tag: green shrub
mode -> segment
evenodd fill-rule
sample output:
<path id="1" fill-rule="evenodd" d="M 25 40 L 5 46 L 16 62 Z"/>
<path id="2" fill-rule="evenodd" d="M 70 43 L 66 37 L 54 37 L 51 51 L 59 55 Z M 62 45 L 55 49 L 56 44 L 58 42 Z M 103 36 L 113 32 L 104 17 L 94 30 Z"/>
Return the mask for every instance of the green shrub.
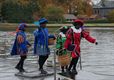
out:
<path id="1" fill-rule="evenodd" d="M 110 22 L 114 22 L 114 10 L 110 11 L 112 12 L 109 12 L 108 16 L 107 14 L 107 18 Z"/>
<path id="2" fill-rule="evenodd" d="M 112 23 L 106 19 L 100 19 L 98 20 L 88 20 L 84 22 L 86 23 Z"/>
<path id="3" fill-rule="evenodd" d="M 4 20 L 6 20 L 8 22 L 17 23 L 18 22 L 22 22 L 23 21 L 28 23 L 33 21 L 32 15 L 34 11 L 40 10 L 39 9 L 39 8 L 37 4 L 31 1 L 31 3 L 30 1 L 28 5 L 21 5 L 17 3 L 12 2 L 12 0 L 10 0 L 5 2 L 4 2 L 1 9 L 1 14 Z"/>

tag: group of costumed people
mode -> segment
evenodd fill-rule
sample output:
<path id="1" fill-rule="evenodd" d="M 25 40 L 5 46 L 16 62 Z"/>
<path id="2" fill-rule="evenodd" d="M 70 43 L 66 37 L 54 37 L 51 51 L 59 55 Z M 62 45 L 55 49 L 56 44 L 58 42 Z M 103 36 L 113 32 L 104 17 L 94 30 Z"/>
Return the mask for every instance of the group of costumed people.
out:
<path id="1" fill-rule="evenodd" d="M 44 64 L 48 58 L 50 54 L 49 43 L 48 39 L 49 40 L 50 38 L 53 38 L 54 41 L 56 38 L 56 46 L 57 50 L 56 52 L 57 56 L 66 55 L 64 54 L 69 54 L 70 57 L 71 55 L 71 59 L 70 64 L 69 64 L 62 66 L 61 64 L 61 69 L 62 73 L 66 72 L 77 74 L 76 66 L 79 58 L 80 56 L 80 48 L 81 38 L 85 38 L 88 41 L 92 43 L 98 44 L 96 40 L 90 36 L 89 32 L 85 31 L 84 27 L 83 29 L 83 25 L 84 23 L 80 20 L 74 20 L 73 22 L 73 26 L 70 27 L 64 26 L 58 29 L 60 31 L 57 36 L 50 34 L 49 33 L 47 28 L 46 25 L 48 21 L 47 19 L 43 18 L 42 18 L 38 20 L 38 28 L 33 32 L 34 34 L 34 54 L 35 54 L 39 56 L 38 61 L 39 66 L 39 70 L 41 73 L 42 74 L 47 74 L 47 71 L 43 69 Z M 25 72 L 25 69 L 23 68 L 24 62 L 27 57 L 28 49 L 31 45 L 26 39 L 26 33 L 25 33 L 27 25 L 25 23 L 21 23 L 18 27 L 18 32 L 17 30 L 16 35 L 14 43 L 12 48 L 11 55 L 20 55 L 20 59 L 18 63 L 15 67 L 20 72 Z M 70 53 L 67 52 L 70 51 Z"/>
<path id="2" fill-rule="evenodd" d="M 60 32 L 57 38 L 56 47 L 58 49 L 57 52 L 58 57 L 60 55 L 69 54 L 68 51 L 70 51 L 70 54 L 72 58 L 70 62 L 70 64 L 63 66 L 61 66 L 61 69 L 62 73 L 67 72 L 77 74 L 76 65 L 77 67 L 78 60 L 80 56 L 80 47 L 81 39 L 84 38 L 88 41 L 97 45 L 99 43 L 95 40 L 97 39 L 92 38 L 89 33 L 89 32 L 84 29 L 83 25 L 84 25 L 83 21 L 79 20 L 74 20 L 73 24 L 74 25 L 70 27 L 64 26 L 61 28 L 60 27 Z M 65 67 L 66 71 L 64 69 Z"/>

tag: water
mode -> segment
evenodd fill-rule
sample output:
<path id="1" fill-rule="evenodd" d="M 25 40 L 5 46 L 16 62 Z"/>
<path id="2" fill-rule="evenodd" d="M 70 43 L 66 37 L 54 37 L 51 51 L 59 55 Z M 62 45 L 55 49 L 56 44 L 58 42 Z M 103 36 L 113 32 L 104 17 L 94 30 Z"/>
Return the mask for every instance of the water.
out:
<path id="1" fill-rule="evenodd" d="M 91 35 L 95 37 L 96 37 L 97 41 L 98 41 L 98 45 L 97 46 L 87 42 L 88 41 L 83 40 L 82 43 L 82 58 L 83 70 L 91 73 L 95 74 L 98 79 L 97 79 L 96 78 L 91 80 L 95 80 L 114 80 L 114 53 L 113 55 L 114 49 L 113 50 L 114 46 L 114 41 L 113 43 L 114 37 L 114 30 L 110 29 L 112 30 L 108 29 L 91 29 L 93 30 L 89 30 L 91 31 Z"/>
<path id="2" fill-rule="evenodd" d="M 91 34 L 91 36 L 95 37 L 97 39 L 98 45 L 93 44 L 88 42 L 84 39 L 82 39 L 81 47 L 81 51 L 82 65 L 83 67 L 81 71 L 78 65 L 77 70 L 79 71 L 77 77 L 76 75 L 76 80 L 114 80 L 114 41 L 113 43 L 114 37 L 114 29 L 112 28 L 88 28 Z M 17 71 L 14 68 L 15 64 L 18 62 L 18 58 L 16 57 L 10 57 L 12 56 L 7 57 L 3 57 L 3 55 L 2 56 L 0 59 L 0 80 L 31 80 L 31 79 L 21 78 L 15 77 L 14 74 Z M 13 44 L 14 36 L 11 31 L 0 31 L 0 54 L 4 54 L 5 52 L 5 55 L 8 55 L 10 50 L 11 50 L 11 44 Z M 36 56 L 35 58 L 29 56 L 28 60 L 26 61 L 25 68 L 29 70 L 29 68 L 33 70 L 35 70 L 37 66 L 37 60 Z M 27 35 L 29 40 L 33 43 L 33 35 L 30 33 L 33 31 L 29 31 L 31 32 Z M 54 80 L 50 77 L 42 79 L 32 79 L 34 80 Z M 51 29 L 48 31 L 53 32 L 54 32 L 55 29 Z M 33 48 L 34 47 L 30 48 L 31 52 L 29 53 L 32 53 Z"/>

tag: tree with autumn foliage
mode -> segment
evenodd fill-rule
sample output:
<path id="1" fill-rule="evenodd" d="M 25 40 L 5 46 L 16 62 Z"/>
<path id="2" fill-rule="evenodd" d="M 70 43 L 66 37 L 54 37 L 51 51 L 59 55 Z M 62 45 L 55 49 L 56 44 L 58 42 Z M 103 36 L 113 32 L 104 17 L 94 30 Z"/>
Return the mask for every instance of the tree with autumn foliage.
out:
<path id="1" fill-rule="evenodd" d="M 44 11 L 45 15 L 43 15 L 51 21 L 54 22 L 54 21 L 61 22 L 63 19 L 64 9 L 63 11 L 62 7 L 59 7 L 52 5 L 50 6 L 49 6 L 45 8 L 45 13 Z"/>
<path id="2" fill-rule="evenodd" d="M 84 15 L 85 13 L 88 17 L 92 15 L 93 11 L 92 4 L 91 0 L 84 0 L 83 3 L 83 7 Z"/>
<path id="3" fill-rule="evenodd" d="M 92 9 L 91 0 L 2 0 L 4 1 L 0 0 L 2 3 L 0 4 L 3 4 L 1 10 L 1 14 L 3 18 L 9 22 L 20 22 L 18 21 L 24 19 L 24 21 L 30 22 L 32 21 L 32 17 L 34 17 L 34 14 L 38 15 L 35 13 L 41 14 L 41 16 L 45 16 L 52 20 L 51 15 L 52 15 L 56 14 L 55 15 L 55 17 L 52 17 L 56 19 L 57 18 L 55 18 L 57 14 L 58 12 L 58 16 L 61 15 L 68 13 L 78 15 L 82 14 L 90 16 L 91 15 L 93 10 Z M 49 16 L 50 14 L 50 18 Z M 53 13 L 54 11 L 54 14 Z"/>
<path id="4" fill-rule="evenodd" d="M 63 7 L 66 11 L 66 13 L 76 14 L 76 15 L 80 14 L 84 14 L 89 16 L 92 15 L 92 10 L 93 12 L 92 7 L 92 1 L 90 0 L 54 0 L 56 4 L 60 6 L 60 5 L 63 6 Z"/>

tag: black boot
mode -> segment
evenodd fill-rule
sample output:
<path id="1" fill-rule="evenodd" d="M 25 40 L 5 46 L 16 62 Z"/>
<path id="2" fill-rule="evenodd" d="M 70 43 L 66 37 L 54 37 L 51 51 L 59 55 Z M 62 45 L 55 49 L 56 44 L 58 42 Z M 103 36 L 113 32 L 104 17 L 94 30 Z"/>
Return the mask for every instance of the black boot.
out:
<path id="1" fill-rule="evenodd" d="M 26 70 L 22 68 L 21 70 L 20 68 L 20 72 L 28 72 Z"/>
<path id="2" fill-rule="evenodd" d="M 65 71 L 63 70 L 61 70 L 61 73 L 65 73 Z"/>
<path id="3" fill-rule="evenodd" d="M 67 74 L 71 74 L 72 73 L 70 69 L 68 69 L 66 70 Z"/>
<path id="4" fill-rule="evenodd" d="M 20 71 L 21 65 L 20 66 L 21 62 L 21 58 L 20 60 L 16 66 L 15 67 L 16 69 Z"/>
<path id="5" fill-rule="evenodd" d="M 26 58 L 26 56 L 20 56 L 21 58 L 19 62 L 16 66 L 15 68 L 18 70 L 20 71 L 18 72 L 25 72 L 24 68 L 23 70 L 23 65 Z"/>
<path id="6" fill-rule="evenodd" d="M 20 70 L 20 67 L 18 66 L 14 67 L 18 70 Z"/>
<path id="7" fill-rule="evenodd" d="M 20 69 L 22 68 L 18 66 L 14 67 L 20 72 L 25 72 L 25 70 L 24 69 Z"/>
<path id="8" fill-rule="evenodd" d="M 24 59 L 20 65 L 20 72 L 26 72 L 24 68 L 23 67 L 24 63 Z"/>
<path id="9" fill-rule="evenodd" d="M 43 68 L 43 66 L 48 57 L 48 55 L 44 56 L 40 55 L 42 56 L 39 56 L 39 69 L 41 72 L 41 74 L 47 74 L 47 73 Z"/>
<path id="10" fill-rule="evenodd" d="M 77 70 L 76 69 L 72 69 L 72 73 L 76 75 L 78 74 Z"/>
<path id="11" fill-rule="evenodd" d="M 39 69 L 41 72 L 41 74 L 48 74 L 46 73 L 48 72 L 43 69 Z"/>
<path id="12" fill-rule="evenodd" d="M 61 73 L 65 73 L 64 68 L 64 66 L 61 66 Z"/>

